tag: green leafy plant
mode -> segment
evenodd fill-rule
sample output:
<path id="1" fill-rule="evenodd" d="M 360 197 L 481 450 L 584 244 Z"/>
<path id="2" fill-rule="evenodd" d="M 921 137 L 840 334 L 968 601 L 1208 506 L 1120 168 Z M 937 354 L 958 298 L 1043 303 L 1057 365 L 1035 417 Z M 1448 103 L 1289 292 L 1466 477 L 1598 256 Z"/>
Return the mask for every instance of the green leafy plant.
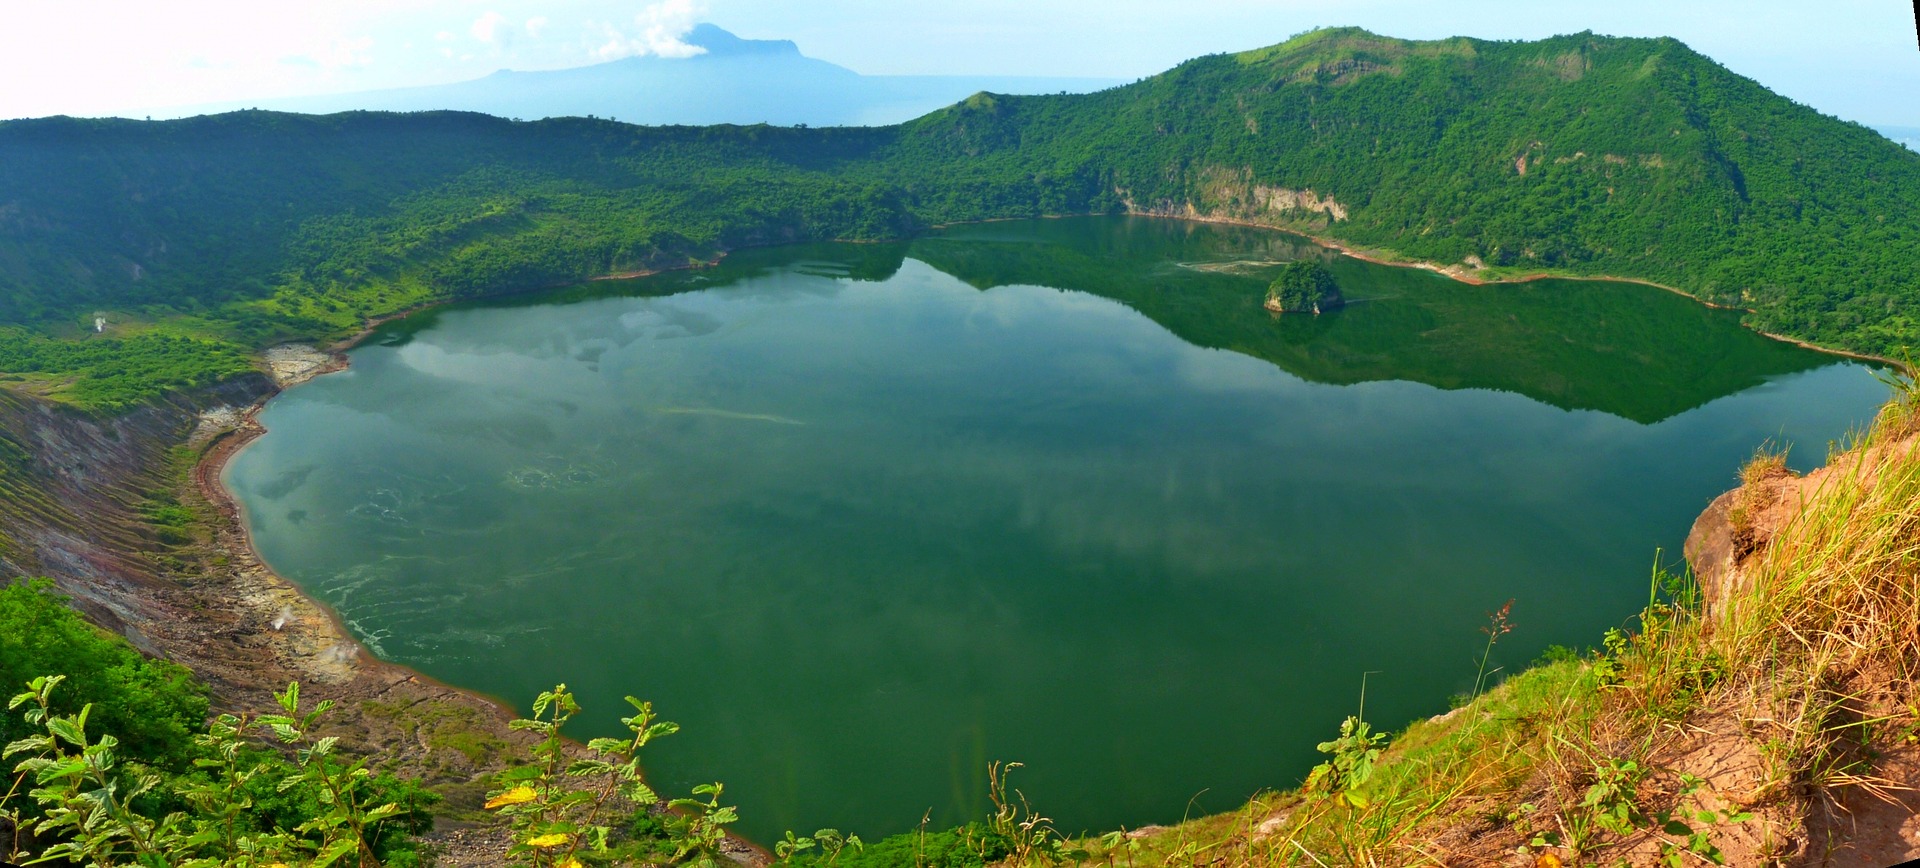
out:
<path id="1" fill-rule="evenodd" d="M 650 703 L 626 697 L 636 713 L 620 720 L 629 733 L 627 739 L 595 738 L 586 743 L 584 756 L 578 755 L 562 733 L 565 727 L 582 709 L 564 683 L 536 697 L 531 718 L 513 721 L 512 728 L 542 737 L 532 750 L 532 762 L 502 772 L 486 807 L 509 819 L 514 839 L 509 855 L 517 864 L 542 868 L 577 868 L 584 853 L 607 853 L 610 828 L 599 820 L 617 798 L 644 808 L 660 802 L 660 796 L 643 781 L 638 754 L 653 740 L 678 732 L 679 725 L 658 719 Z M 720 855 L 726 826 L 739 818 L 734 808 L 719 804 L 724 788 L 716 783 L 694 787 L 692 798 L 672 799 L 658 821 L 673 849 L 670 862 L 709 865 Z"/>
<path id="2" fill-rule="evenodd" d="M 1365 808 L 1370 802 L 1363 789 L 1372 776 L 1387 738 L 1385 734 L 1372 734 L 1369 724 L 1357 716 L 1350 716 L 1341 723 L 1340 738 L 1317 744 L 1318 751 L 1330 755 L 1329 759 L 1313 768 L 1306 779 L 1305 789 L 1316 794 L 1333 797 L 1357 808 Z"/>
<path id="3" fill-rule="evenodd" d="M 1682 773 L 1678 775 L 1681 786 L 1675 805 L 1654 813 L 1651 826 L 1661 835 L 1660 852 L 1663 863 L 1673 868 L 1686 864 L 1686 856 L 1690 855 L 1716 865 L 1725 864 L 1725 856 L 1714 842 L 1711 833 L 1714 827 L 1731 823 L 1743 823 L 1754 818 L 1750 812 L 1700 808 L 1688 812 L 1682 805 L 1707 788 L 1705 780 L 1690 774 Z"/>
<path id="4" fill-rule="evenodd" d="M 332 707 L 325 701 L 302 713 L 297 683 L 276 697 L 283 713 L 252 720 L 222 714 L 198 740 L 206 754 L 195 763 L 204 776 L 177 779 L 170 789 L 189 809 L 155 813 L 138 808 L 144 798 L 162 793 L 162 775 L 122 762 L 114 735 L 89 736 L 90 704 L 72 716 L 55 712 L 54 693 L 64 680 L 62 676 L 35 677 L 7 706 L 38 731 L 5 746 L 5 758 L 23 757 L 15 764 L 16 786 L 6 794 L 9 803 L 26 781 L 40 816 L 30 821 L 3 802 L 14 822 L 27 825 L 42 845 L 32 862 L 63 860 L 102 866 L 125 864 L 162 868 L 243 868 L 292 863 L 318 868 L 338 864 L 377 866 L 391 853 L 392 834 L 422 831 L 426 820 L 418 805 L 384 800 L 386 792 L 362 760 L 341 758 L 333 737 L 314 738 L 308 733 Z M 260 821 L 255 784 L 273 777 L 276 792 L 304 791 L 314 795 L 316 807 L 290 828 Z M 244 739 L 249 730 L 270 736 L 292 754 L 291 764 L 276 754 L 250 751 Z"/>
<path id="5" fill-rule="evenodd" d="M 1640 813 L 1636 802 L 1638 786 L 1648 772 L 1643 765 L 1631 759 L 1614 759 L 1594 766 L 1595 781 L 1589 787 L 1579 805 L 1592 818 L 1594 826 L 1617 835 L 1629 835 L 1635 828 L 1646 824 L 1646 817 Z"/>
<path id="6" fill-rule="evenodd" d="M 285 714 L 262 716 L 257 725 L 273 733 L 283 744 L 295 751 L 297 774 L 280 782 L 282 792 L 304 783 L 317 792 L 324 810 L 297 827 L 296 831 L 318 834 L 323 842 L 318 863 L 329 864 L 355 852 L 362 866 L 378 865 L 378 859 L 370 843 L 371 826 L 401 814 L 402 808 L 397 803 L 372 804 L 374 776 L 365 757 L 347 760 L 339 756 L 337 736 L 313 738 L 308 734 L 335 704 L 328 699 L 301 713 L 297 682 L 275 697 Z"/>
<path id="7" fill-rule="evenodd" d="M 1105 857 L 1106 864 L 1110 866 L 1115 865 L 1116 857 L 1124 855 L 1130 865 L 1143 849 L 1142 843 L 1138 836 L 1132 835 L 1124 828 L 1104 833 L 1098 840 L 1101 855 Z"/>
<path id="8" fill-rule="evenodd" d="M 668 804 L 673 813 L 666 823 L 670 838 L 676 845 L 674 860 L 689 862 L 696 866 L 711 866 L 721 854 L 721 846 L 726 838 L 726 826 L 738 820 L 736 808 L 719 804 L 724 790 L 722 783 L 696 785 L 692 790 L 693 797 L 673 799 Z"/>
<path id="9" fill-rule="evenodd" d="M 1711 864 L 1724 864 L 1725 856 L 1714 842 L 1712 832 L 1718 825 L 1746 822 L 1754 817 L 1750 812 L 1687 807 L 1707 787 L 1704 780 L 1689 773 L 1676 774 L 1680 787 L 1669 806 L 1651 811 L 1643 809 L 1637 790 L 1654 771 L 1639 760 L 1617 758 L 1593 765 L 1594 780 L 1580 801 L 1560 817 L 1561 834 L 1549 830 L 1535 834 L 1529 843 L 1534 847 L 1565 847 L 1579 855 L 1595 849 L 1598 831 L 1623 838 L 1644 832 L 1657 839 L 1660 863 L 1675 868 L 1680 868 L 1690 857 Z"/>
<path id="10" fill-rule="evenodd" d="M 26 706 L 24 721 L 42 731 L 6 745 L 4 757 L 30 754 L 13 769 L 32 783 L 30 794 L 44 813 L 31 829 L 35 834 L 58 839 L 41 853 L 38 861 L 54 859 L 105 865 L 124 862 L 157 867 L 165 865 L 170 843 L 185 837 L 184 818 L 174 814 L 156 820 L 136 814 L 130 803 L 159 785 L 160 776 L 123 769 L 117 755 L 118 740 L 109 734 L 92 739 L 85 730 L 91 706 L 83 707 L 77 715 L 59 715 L 52 711 L 52 693 L 65 678 L 54 676 L 33 679 L 27 691 L 10 698 L 9 711 Z"/>
<path id="11" fill-rule="evenodd" d="M 1597 655 L 1594 664 L 1594 671 L 1602 687 L 1611 687 L 1621 684 L 1625 676 L 1623 661 L 1630 646 L 1630 640 L 1626 633 L 1615 626 L 1607 630 L 1603 637 L 1603 651 Z"/>
<path id="12" fill-rule="evenodd" d="M 808 836 L 796 837 L 791 830 L 786 832 L 782 841 L 776 842 L 773 849 L 776 857 L 781 863 L 790 863 L 796 856 L 818 848 L 826 865 L 834 865 L 842 851 L 850 847 L 857 851 L 865 848 L 859 837 L 844 835 L 838 829 L 823 828 Z"/>

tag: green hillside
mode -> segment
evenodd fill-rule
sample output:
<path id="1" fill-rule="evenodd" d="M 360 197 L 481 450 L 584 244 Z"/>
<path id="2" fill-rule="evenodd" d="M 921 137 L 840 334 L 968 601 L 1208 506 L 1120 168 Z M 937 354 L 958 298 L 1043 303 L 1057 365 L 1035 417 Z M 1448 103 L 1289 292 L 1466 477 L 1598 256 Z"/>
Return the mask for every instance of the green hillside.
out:
<path id="1" fill-rule="evenodd" d="M 910 124 L 900 150 L 922 163 L 957 162 L 979 186 L 1023 176 L 1098 195 L 1083 179 L 1099 177 L 1135 209 L 1181 214 L 1188 210 L 1276 222 L 1417 259 L 1455 265 L 1475 259 L 1501 272 L 1546 270 L 1639 277 L 1673 285 L 1717 303 L 1755 309 L 1753 326 L 1826 344 L 1882 354 L 1913 342 L 1920 224 L 1920 158 L 1860 125 L 1837 121 L 1772 93 L 1673 40 L 1619 39 L 1581 34 L 1528 43 L 1398 41 L 1355 30 L 1329 30 L 1260 51 L 1198 59 L 1140 84 L 1082 97 L 981 97 Z M 951 210 L 982 217 L 992 206 L 964 204 Z M 947 205 L 953 193 L 929 191 L 918 198 Z"/>
<path id="2" fill-rule="evenodd" d="M 1916 340 L 1920 157 L 1864 127 L 1824 117 L 1730 72 L 1675 41 L 1571 35 L 1532 43 L 1394 40 L 1355 30 L 1323 30 L 1259 51 L 1201 58 L 1139 83 L 1085 96 L 981 96 L 892 128 L 642 127 L 579 118 L 523 123 L 460 113 L 305 115 L 247 112 L 166 122 L 58 118 L 0 123 L 0 324 L 0 367 L 39 390 L 105 408 L 232 371 L 232 353 L 289 337 L 326 338 L 352 332 L 364 319 L 417 305 L 706 259 L 730 248 L 794 240 L 899 238 L 939 222 L 1120 210 L 1236 219 L 1301 229 L 1394 257 L 1442 263 L 1496 277 L 1544 271 L 1641 277 L 1752 311 L 1751 326 L 1833 347 L 1890 355 Z M 81 354 L 57 345 L 78 338 L 107 344 Z M 88 335 L 96 312 L 108 316 L 106 335 Z"/>

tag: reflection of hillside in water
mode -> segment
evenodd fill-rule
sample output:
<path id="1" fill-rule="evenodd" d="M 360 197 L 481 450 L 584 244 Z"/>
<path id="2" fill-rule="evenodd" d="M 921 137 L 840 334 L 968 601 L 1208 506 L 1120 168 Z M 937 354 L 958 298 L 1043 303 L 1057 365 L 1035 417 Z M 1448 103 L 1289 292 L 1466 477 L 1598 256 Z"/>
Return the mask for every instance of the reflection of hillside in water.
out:
<path id="1" fill-rule="evenodd" d="M 1762 337 L 1738 324 L 1738 316 L 1653 287 L 1627 283 L 1559 280 L 1474 287 L 1424 270 L 1377 265 L 1337 254 L 1300 237 L 1265 229 L 1146 218 L 1108 217 L 1013 221 L 957 226 L 905 244 L 813 244 L 738 251 L 717 268 L 662 275 L 628 286 L 651 295 L 722 287 L 776 268 L 865 281 L 886 281 L 911 256 L 982 290 L 1009 285 L 1036 285 L 1090 293 L 1125 303 L 1192 345 L 1230 350 L 1264 360 L 1304 380 L 1337 385 L 1401 379 L 1447 389 L 1490 389 L 1516 393 L 1565 410 L 1597 410 L 1649 425 L 1779 376 L 1831 364 L 1834 357 Z M 1310 256 L 1332 268 L 1351 304 L 1319 317 L 1274 315 L 1260 306 L 1274 266 Z M 433 324 L 436 311 L 396 323 L 382 338 L 391 343 Z M 604 283 L 527 299 L 530 305 L 605 294 Z"/>
<path id="2" fill-rule="evenodd" d="M 1650 424 L 1781 375 L 1831 364 L 1833 357 L 1765 338 L 1739 325 L 1737 316 L 1655 288 L 1625 283 L 1552 280 L 1476 287 L 1420 270 L 1378 265 L 1335 255 L 1302 239 L 1252 228 L 1118 218 L 1105 220 L 1041 221 L 963 227 L 913 243 L 908 254 L 980 288 L 1031 283 L 1098 294 L 1126 303 L 1194 345 L 1232 350 L 1266 360 L 1305 380 L 1335 384 L 1404 379 L 1447 389 L 1493 389 L 1514 392 L 1563 409 L 1593 409 Z M 1260 307 L 1270 271 L 1253 264 L 1310 256 L 1327 261 L 1353 305 L 1320 317 L 1274 316 Z"/>

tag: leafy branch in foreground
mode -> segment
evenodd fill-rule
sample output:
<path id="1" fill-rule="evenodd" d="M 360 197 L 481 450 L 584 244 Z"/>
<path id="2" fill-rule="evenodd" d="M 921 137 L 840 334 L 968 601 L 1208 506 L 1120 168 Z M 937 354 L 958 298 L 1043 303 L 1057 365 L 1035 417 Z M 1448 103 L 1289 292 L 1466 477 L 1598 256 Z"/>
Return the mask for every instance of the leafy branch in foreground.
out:
<path id="1" fill-rule="evenodd" d="M 561 731 L 582 709 L 563 683 L 535 698 L 532 718 L 515 720 L 511 727 L 543 737 L 533 750 L 534 761 L 499 774 L 500 785 L 484 807 L 510 819 L 514 841 L 509 854 L 517 864 L 537 868 L 580 868 L 582 854 L 607 854 L 610 828 L 600 820 L 617 799 L 646 811 L 661 801 L 641 777 L 638 755 L 650 741 L 678 732 L 678 724 L 658 720 L 650 703 L 626 697 L 637 713 L 620 720 L 630 733 L 626 739 L 596 738 L 588 742 L 583 756 L 566 742 Z M 714 783 L 693 788 L 694 797 L 670 800 L 662 825 L 673 850 L 667 862 L 710 866 L 720 854 L 728 825 L 739 820 L 735 808 L 721 805 L 722 784 Z"/>
<path id="2" fill-rule="evenodd" d="M 38 676 L 8 706 L 10 722 L 26 725 L 26 734 L 4 747 L 12 774 L 0 784 L 0 842 L 0 864 L 69 862 L 104 868 L 326 868 L 330 866 L 413 868 L 424 861 L 413 839 L 433 824 L 425 807 L 438 798 L 411 782 L 372 772 L 369 759 L 348 757 L 338 738 L 314 734 L 335 706 L 330 700 L 303 706 L 298 683 L 275 695 L 276 713 L 257 716 L 219 715 L 194 737 L 186 772 L 150 767 L 113 735 L 90 735 L 95 705 L 64 715 L 58 695 L 66 676 Z M 513 841 L 508 856 L 516 866 L 583 868 L 589 864 L 713 867 L 724 862 L 729 825 L 740 819 L 718 783 L 696 786 L 688 797 L 664 800 L 642 780 L 638 754 L 653 740 L 676 732 L 678 725 L 658 719 L 650 704 L 628 697 L 635 713 L 623 719 L 627 738 L 594 738 L 583 746 L 566 740 L 562 730 L 582 711 L 574 695 L 563 684 L 537 697 L 531 718 L 515 721 L 512 728 L 540 736 L 529 761 L 500 773 L 486 808 L 505 820 Z M 1084 858 L 1005 781 L 1008 766 L 993 765 L 993 829 L 974 824 L 913 845 L 916 865 L 981 866 L 1014 857 L 1016 864 L 1056 864 Z M 789 833 L 774 849 L 786 865 L 831 866 L 852 854 L 858 867 L 895 864 L 900 842 L 889 838 L 876 862 L 860 838 L 828 827 L 803 838 Z M 618 811 L 631 818 L 617 836 L 605 821 Z"/>
<path id="3" fill-rule="evenodd" d="M 61 860 L 95 866 L 136 865 L 151 868 L 242 868 L 293 864 L 321 868 L 336 864 L 379 865 L 395 834 L 420 833 L 430 821 L 414 800 L 388 800 L 391 789 L 368 769 L 366 759 L 348 762 L 336 756 L 337 738 L 314 738 L 309 733 L 333 706 L 326 701 L 301 714 L 297 683 L 275 697 L 284 713 L 253 719 L 220 715 L 196 741 L 206 754 L 194 762 L 203 775 L 175 778 L 168 787 L 162 774 L 123 760 L 113 734 L 88 735 L 89 704 L 73 715 L 56 714 L 53 696 L 64 676 L 37 677 L 8 703 L 35 731 L 5 746 L 4 758 L 22 757 L 12 769 L 18 777 L 0 804 L 0 815 L 42 845 L 37 855 L 22 854 L 19 839 L 11 843 L 12 857 L 41 862 Z M 309 792 L 319 806 L 291 828 L 268 821 L 258 796 L 260 783 L 275 778 L 275 793 Z M 275 754 L 248 750 L 247 733 L 268 735 L 293 752 L 291 765 Z M 182 800 L 191 810 L 156 811 L 147 807 L 167 795 Z M 11 803 L 24 783 L 35 815 Z"/>
<path id="4" fill-rule="evenodd" d="M 34 783 L 30 795 L 45 814 L 32 828 L 37 834 L 64 834 L 70 837 L 48 848 L 39 858 L 105 864 L 127 861 L 148 865 L 162 865 L 167 841 L 182 836 L 181 818 L 174 814 L 157 821 L 138 815 L 128 804 L 157 786 L 159 777 L 149 774 L 130 776 L 120 771 L 116 751 L 118 740 L 109 734 L 93 740 L 85 732 L 91 705 L 72 717 L 51 713 L 51 695 L 63 676 L 36 678 L 25 692 L 11 698 L 9 711 L 26 705 L 25 720 L 44 731 L 6 745 L 4 757 L 30 753 L 14 770 Z"/>

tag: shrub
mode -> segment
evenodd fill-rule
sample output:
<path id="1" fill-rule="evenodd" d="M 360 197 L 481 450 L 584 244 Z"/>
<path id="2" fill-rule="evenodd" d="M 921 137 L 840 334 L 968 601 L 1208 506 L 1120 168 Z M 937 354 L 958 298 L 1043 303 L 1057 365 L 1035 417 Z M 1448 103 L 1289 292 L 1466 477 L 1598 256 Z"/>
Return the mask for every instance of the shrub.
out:
<path id="1" fill-rule="evenodd" d="M 1270 310 L 1282 313 L 1311 313 L 1316 314 L 1342 306 L 1344 299 L 1331 273 L 1318 262 L 1296 261 L 1286 264 L 1269 286 L 1265 306 Z"/>
<path id="2" fill-rule="evenodd" d="M 33 678 L 48 673 L 63 673 L 67 680 L 54 699 L 54 713 L 70 715 L 91 704 L 89 726 L 116 734 L 123 757 L 182 772 L 192 766 L 193 737 L 201 731 L 209 709 L 206 689 L 181 665 L 146 657 L 122 639 L 90 625 L 66 604 L 47 579 L 36 579 L 0 587 L 0 689 L 9 694 Z M 0 715 L 0 745 L 27 736 L 23 722 L 12 715 Z"/>

